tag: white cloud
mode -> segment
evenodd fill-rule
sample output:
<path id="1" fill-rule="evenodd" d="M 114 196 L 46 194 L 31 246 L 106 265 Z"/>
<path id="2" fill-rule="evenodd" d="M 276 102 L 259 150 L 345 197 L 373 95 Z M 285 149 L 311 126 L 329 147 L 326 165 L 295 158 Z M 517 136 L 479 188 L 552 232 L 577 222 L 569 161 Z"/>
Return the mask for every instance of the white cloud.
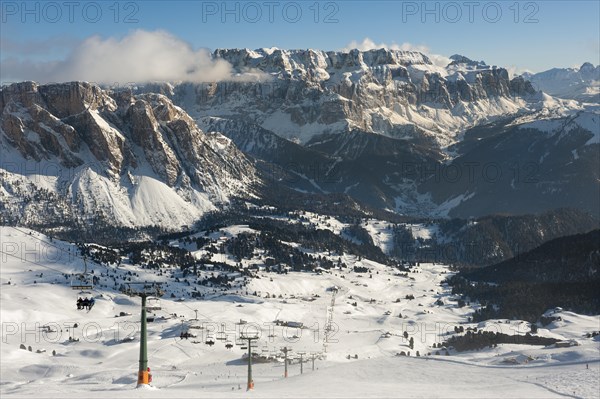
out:
<path id="1" fill-rule="evenodd" d="M 65 59 L 59 61 L 45 62 L 23 61 L 12 59 L 3 60 L 1 64 L 2 80 L 34 80 L 42 83 L 80 80 L 101 83 L 122 83 L 156 81 L 176 81 L 209 82 L 226 80 L 258 78 L 260 74 L 255 71 L 249 71 L 241 76 L 236 74 L 231 65 L 226 61 L 212 58 L 210 52 L 205 49 L 194 49 L 187 43 L 165 31 L 151 31 L 137 30 L 119 39 L 113 37 L 104 39 L 98 36 L 89 37 L 75 47 Z"/>
<path id="2" fill-rule="evenodd" d="M 506 68 L 511 79 L 517 76 L 519 76 L 525 73 L 534 73 L 530 70 L 519 66 L 512 65 Z"/>
<path id="3" fill-rule="evenodd" d="M 383 43 L 378 44 L 369 38 L 367 37 L 360 42 L 353 40 L 347 46 L 342 49 L 342 51 L 348 51 L 352 49 L 357 49 L 363 51 L 384 48 L 392 50 L 413 51 L 420 52 L 427 55 L 434 65 L 444 67 L 448 65 L 451 61 L 448 57 L 436 54 L 431 54 L 429 47 L 422 45 L 416 45 L 406 42 L 399 44 L 392 42 L 391 44 Z"/>

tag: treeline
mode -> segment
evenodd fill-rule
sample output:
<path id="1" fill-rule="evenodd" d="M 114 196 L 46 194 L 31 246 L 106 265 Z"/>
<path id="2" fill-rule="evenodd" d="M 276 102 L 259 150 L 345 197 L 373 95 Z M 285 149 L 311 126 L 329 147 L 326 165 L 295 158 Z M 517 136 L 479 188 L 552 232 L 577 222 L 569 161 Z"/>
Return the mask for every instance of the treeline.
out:
<path id="1" fill-rule="evenodd" d="M 480 330 L 476 332 L 468 331 L 463 335 L 454 335 L 442 344 L 443 347 L 452 348 L 459 352 L 471 350 L 480 350 L 486 348 L 491 348 L 495 347 L 499 344 L 514 344 L 537 345 L 548 346 L 560 341 L 558 339 L 535 336 L 528 333 L 524 335 L 510 335 L 502 333 L 490 331 L 484 331 Z"/>
<path id="2" fill-rule="evenodd" d="M 483 306 L 473 314 L 473 321 L 479 321 L 496 318 L 521 319 L 536 323 L 546 310 L 557 307 L 585 314 L 600 314 L 600 276 L 598 272 L 600 260 L 600 230 L 595 230 L 588 233 L 562 237 L 548 242 L 520 256 L 495 265 L 472 271 L 464 271 L 447 280 L 452 287 L 453 294 L 460 294 L 464 300 L 478 300 Z"/>
<path id="3" fill-rule="evenodd" d="M 319 267 L 326 269 L 332 269 L 334 266 L 345 267 L 347 266 L 340 261 L 335 262 L 320 255 L 315 255 L 309 254 L 294 247 L 281 242 L 280 238 L 270 232 L 261 232 L 257 234 L 244 233 L 228 240 L 226 247 L 228 252 L 235 256 L 238 263 L 243 259 L 252 259 L 256 250 L 262 250 L 266 259 L 265 263 L 267 271 L 285 271 L 280 268 L 280 265 L 287 265 L 294 271 L 313 271 Z"/>
<path id="4" fill-rule="evenodd" d="M 364 243 L 360 245 L 351 242 L 337 235 L 330 230 L 316 229 L 300 223 L 289 223 L 282 221 L 270 219 L 259 219 L 252 221 L 248 224 L 250 228 L 261 231 L 261 234 L 270 234 L 267 236 L 279 241 L 295 242 L 299 244 L 303 247 L 322 252 L 334 253 L 338 254 L 347 253 L 362 257 L 384 264 L 393 264 L 394 262 L 377 247 L 372 244 Z"/>
<path id="5" fill-rule="evenodd" d="M 537 215 L 527 215 L 517 216 L 495 215 L 482 217 L 475 220 L 457 219 L 447 219 L 431 220 L 425 223 L 435 223 L 438 227 L 430 239 L 413 238 L 410 229 L 402 225 L 394 226 L 394 255 L 400 258 L 425 262 L 441 262 L 462 267 L 479 267 L 492 265 L 513 258 L 520 258 L 526 253 L 550 240 L 580 233 L 586 233 L 598 227 L 598 219 L 585 212 L 573 209 L 557 209 Z"/>
<path id="6" fill-rule="evenodd" d="M 370 217 L 394 223 L 400 223 L 417 222 L 421 219 L 402 215 L 395 213 L 360 202 L 346 194 L 342 193 L 331 193 L 327 194 L 313 193 L 304 193 L 291 189 L 279 184 L 267 184 L 262 189 L 263 199 L 254 201 L 259 205 L 269 205 L 275 207 L 281 212 L 290 212 L 299 210 L 299 209 L 324 215 L 330 215 L 346 222 L 350 220 Z"/>
<path id="7" fill-rule="evenodd" d="M 374 246 L 374 244 L 371 236 L 366 229 L 362 227 L 359 223 L 355 223 L 345 228 L 344 228 L 342 232 L 358 241 L 362 244 L 365 244 L 370 246 Z"/>
<path id="8" fill-rule="evenodd" d="M 496 284 L 470 281 L 459 276 L 454 276 L 446 281 L 452 286 L 452 293 L 462 295 L 463 301 L 479 301 L 483 306 L 471 315 L 474 322 L 498 318 L 527 320 L 534 323 L 538 321 L 544 312 L 551 308 L 560 307 L 575 312 L 585 314 L 600 314 L 600 298 L 597 293 L 600 292 L 600 279 L 580 282 L 564 282 L 542 283 L 515 281 Z"/>

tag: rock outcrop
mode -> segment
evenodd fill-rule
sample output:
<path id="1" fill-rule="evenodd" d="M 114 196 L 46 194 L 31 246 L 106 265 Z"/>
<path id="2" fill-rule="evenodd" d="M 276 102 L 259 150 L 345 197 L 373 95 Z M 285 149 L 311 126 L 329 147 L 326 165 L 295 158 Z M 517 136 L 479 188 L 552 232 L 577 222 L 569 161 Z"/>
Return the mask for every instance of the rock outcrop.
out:
<path id="1" fill-rule="evenodd" d="M 118 225 L 135 226 L 153 224 L 169 226 L 193 223 L 193 219 L 183 223 L 186 218 L 196 218 L 204 212 L 234 196 L 252 195 L 257 177 L 253 164 L 225 137 L 217 134 L 206 135 L 182 109 L 174 105 L 166 96 L 152 93 L 137 95 L 120 91 L 115 92 L 82 82 L 46 85 L 38 85 L 32 82 L 23 82 L 3 88 L 0 92 L 2 171 L 12 175 L 3 180 L 3 189 L 0 194 L 15 199 L 27 194 L 20 189 L 30 183 L 65 198 L 79 210 L 82 217 L 101 213 Z M 181 215 L 176 208 L 157 211 L 158 202 L 170 198 L 181 204 Z M 42 178 L 47 183 L 39 184 Z"/>

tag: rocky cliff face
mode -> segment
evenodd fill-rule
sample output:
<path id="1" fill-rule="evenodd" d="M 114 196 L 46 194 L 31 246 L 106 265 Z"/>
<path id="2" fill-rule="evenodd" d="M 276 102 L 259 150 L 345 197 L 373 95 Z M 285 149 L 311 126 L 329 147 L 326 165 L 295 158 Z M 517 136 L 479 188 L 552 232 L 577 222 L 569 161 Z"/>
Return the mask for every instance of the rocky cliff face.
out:
<path id="1" fill-rule="evenodd" d="M 282 137 L 304 143 L 321 134 L 339 133 L 358 129 L 390 136 L 426 140 L 439 147 L 444 147 L 457 140 L 457 132 L 498 115 L 528 110 L 527 98 L 535 92 L 530 83 L 521 78 L 510 79 L 507 70 L 470 61 L 466 57 L 458 58 L 445 68 L 435 66 L 427 56 L 417 52 L 380 49 L 367 51 L 331 52 L 311 50 L 248 49 L 215 50 L 214 57 L 228 61 L 240 74 L 249 70 L 262 72 L 259 81 L 238 80 L 208 84 L 184 84 L 164 86 L 148 85 L 142 91 L 161 91 L 196 118 L 211 116 L 233 119 L 240 119 L 272 131 Z"/>
<path id="2" fill-rule="evenodd" d="M 78 82 L 46 85 L 24 82 L 3 88 L 0 95 L 2 170 L 5 175 L 0 196 L 17 201 L 28 193 L 22 189 L 30 184 L 65 198 L 80 211 L 81 217 L 102 213 L 102 217 L 113 218 L 116 225 L 136 226 L 154 224 L 173 227 L 192 223 L 201 213 L 234 196 L 252 195 L 257 179 L 254 167 L 229 139 L 217 134 L 206 135 L 186 113 L 163 95 L 151 93 L 134 96 L 130 93 L 107 91 L 91 84 Z"/>
<path id="3" fill-rule="evenodd" d="M 444 69 L 435 65 L 421 53 L 384 50 L 339 52 L 263 49 L 259 50 L 216 50 L 215 57 L 225 59 L 240 72 L 250 69 L 263 71 L 270 78 L 260 82 L 224 82 L 207 85 L 180 85 L 157 87 L 186 109 L 207 129 L 221 132 L 229 137 L 246 153 L 282 168 L 298 177 L 283 179 L 283 183 L 304 191 L 345 193 L 374 206 L 413 215 L 439 215 L 480 216 L 495 212 L 522 213 L 571 206 L 595 213 L 598 186 L 594 169 L 598 162 L 593 156 L 594 145 L 584 145 L 596 129 L 592 123 L 584 123 L 586 133 L 570 130 L 564 134 L 570 138 L 553 144 L 543 126 L 520 130 L 515 125 L 540 120 L 559 126 L 582 109 L 576 102 L 559 100 L 535 91 L 530 82 L 521 76 L 510 79 L 507 69 L 495 67 L 456 54 Z M 485 168 L 497 166 L 503 177 L 489 183 Z M 534 172 L 540 182 L 523 184 L 523 176 Z M 585 184 L 572 183 L 567 174 L 579 173 Z M 477 165 L 476 176 L 469 177 L 469 165 Z M 458 171 L 463 175 L 456 179 L 447 171 Z M 576 120 L 593 119 L 594 111 Z M 570 140 L 580 133 L 580 140 Z M 475 133 L 481 128 L 485 136 Z M 575 195 L 564 195 L 569 189 Z M 503 146 L 495 146 L 502 139 Z"/>

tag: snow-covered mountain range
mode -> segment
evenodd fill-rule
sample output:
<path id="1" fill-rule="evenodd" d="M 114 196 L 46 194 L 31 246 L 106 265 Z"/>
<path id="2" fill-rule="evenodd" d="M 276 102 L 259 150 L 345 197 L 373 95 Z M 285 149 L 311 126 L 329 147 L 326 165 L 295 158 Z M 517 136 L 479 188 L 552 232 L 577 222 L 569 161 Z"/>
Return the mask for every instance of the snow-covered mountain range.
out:
<path id="1" fill-rule="evenodd" d="M 527 73 L 523 74 L 524 78 L 530 81 L 537 90 L 541 90 L 551 95 L 567 99 L 575 99 L 584 102 L 600 104 L 600 65 L 596 66 L 590 63 L 586 62 L 578 68 L 555 68 L 535 74 Z"/>
<path id="2" fill-rule="evenodd" d="M 533 86 L 521 77 L 510 79 L 506 69 L 474 62 L 465 57 L 455 56 L 455 60 L 444 68 L 434 65 L 426 55 L 418 52 L 381 49 L 368 51 L 330 52 L 312 50 L 248 49 L 224 49 L 215 51 L 214 57 L 228 61 L 240 74 L 247 70 L 262 71 L 261 79 L 256 82 L 246 80 L 201 84 L 147 85 L 139 90 L 165 93 L 195 118 L 213 116 L 231 119 L 241 119 L 261 126 L 287 139 L 305 144 L 319 135 L 359 130 L 427 143 L 443 148 L 456 141 L 464 129 L 499 116 L 524 112 L 544 106 L 535 97 L 530 99 L 535 93 Z"/>
<path id="3" fill-rule="evenodd" d="M 187 111 L 206 131 L 217 131 L 229 137 L 247 154 L 282 168 L 292 174 L 287 180 L 294 189 L 312 192 L 342 192 L 375 206 L 410 215 L 482 215 L 492 212 L 536 212 L 540 202 L 544 210 L 562 206 L 575 206 L 596 212 L 598 185 L 593 169 L 598 165 L 593 138 L 600 128 L 596 109 L 573 100 L 557 98 L 535 90 L 533 85 L 522 77 L 510 78 L 507 70 L 458 55 L 445 67 L 435 66 L 427 56 L 416 52 L 380 49 L 367 51 L 331 52 L 300 50 L 261 49 L 257 50 L 217 50 L 213 56 L 226 60 L 240 73 L 249 70 L 263 72 L 262 80 L 257 82 L 240 81 L 209 84 L 191 84 L 147 85 L 137 90 L 162 92 Z M 589 121 L 583 124 L 585 142 L 545 146 L 533 144 L 548 136 L 543 129 L 536 135 L 536 125 L 528 126 L 529 135 L 511 138 L 519 142 L 509 153 L 498 151 L 488 136 L 498 138 L 518 125 L 537 120 L 554 120 L 558 126 L 572 119 Z M 479 147 L 489 144 L 494 149 L 481 158 L 475 151 L 479 176 L 488 163 L 501 164 L 502 181 L 481 186 L 482 176 L 470 189 L 443 174 L 449 164 L 465 172 L 465 166 L 459 164 L 474 147 L 462 145 L 480 126 L 486 126 L 486 137 L 477 137 Z M 567 147 L 572 159 L 562 158 L 561 163 L 575 169 L 581 167 L 589 190 L 583 197 L 594 198 L 593 204 L 582 204 L 580 193 L 564 197 L 565 183 L 570 181 L 556 164 L 551 166 L 545 154 Z M 537 175 L 519 187 L 523 170 Z M 581 153 L 590 158 L 585 161 L 573 155 Z M 489 198 L 503 198 L 504 206 Z"/>
<path id="4" fill-rule="evenodd" d="M 227 61 L 242 78 L 211 83 L 150 83 L 129 87 L 102 87 L 80 82 L 46 85 L 24 82 L 1 88 L 0 97 L 2 169 L 2 220 L 31 224 L 49 220 L 137 227 L 159 226 L 174 229 L 191 224 L 207 211 L 219 209 L 233 197 L 258 198 L 269 204 L 269 186 L 282 186 L 308 194 L 341 193 L 376 208 L 417 217 L 474 217 L 497 213 L 521 214 L 570 207 L 598 214 L 600 160 L 598 154 L 600 123 L 598 107 L 571 99 L 561 99 L 539 91 L 523 76 L 510 78 L 508 70 L 455 54 L 447 67 L 436 66 L 423 53 L 383 49 L 366 51 L 330 52 L 313 50 L 247 49 L 216 49 L 212 57 Z M 584 65 L 577 73 L 588 78 L 588 67 Z"/>

